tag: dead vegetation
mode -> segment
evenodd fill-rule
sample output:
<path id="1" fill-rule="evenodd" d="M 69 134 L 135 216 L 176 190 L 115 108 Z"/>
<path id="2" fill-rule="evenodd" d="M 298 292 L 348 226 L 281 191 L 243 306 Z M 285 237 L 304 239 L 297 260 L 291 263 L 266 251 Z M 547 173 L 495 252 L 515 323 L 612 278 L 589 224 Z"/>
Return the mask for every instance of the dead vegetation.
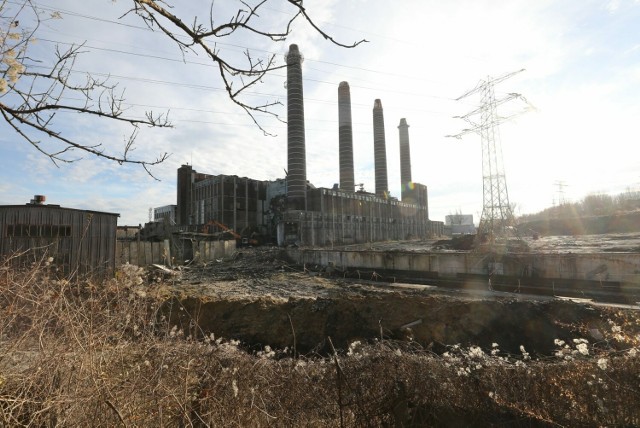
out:
<path id="1" fill-rule="evenodd" d="M 412 341 L 371 340 L 351 342 L 347 348 L 336 350 L 328 337 L 329 353 L 300 355 L 295 342 L 305 332 L 291 327 L 291 346 L 276 350 L 265 344 L 251 351 L 238 342 L 201 329 L 193 318 L 190 330 L 176 327 L 164 301 L 149 293 L 150 285 L 143 280 L 143 270 L 127 265 L 114 279 L 103 283 L 59 281 L 50 277 L 43 261 L 27 271 L 17 271 L 5 264 L 0 272 L 0 426 L 14 426 L 368 426 L 637 426 L 640 422 L 640 342 L 637 313 L 612 310 L 597 344 L 582 337 L 555 343 L 553 355 L 535 355 L 523 347 L 516 354 L 503 351 L 498 343 L 487 346 L 448 345 L 438 354 Z M 169 305 L 170 311 L 188 312 L 182 305 Z"/>

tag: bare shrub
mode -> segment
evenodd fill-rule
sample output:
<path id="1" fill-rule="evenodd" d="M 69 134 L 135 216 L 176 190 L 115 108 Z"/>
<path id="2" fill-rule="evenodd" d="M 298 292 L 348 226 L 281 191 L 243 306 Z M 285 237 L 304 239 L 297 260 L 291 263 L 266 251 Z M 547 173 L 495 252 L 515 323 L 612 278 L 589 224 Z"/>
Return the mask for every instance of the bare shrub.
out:
<path id="1" fill-rule="evenodd" d="M 237 341 L 215 337 L 212 332 L 199 331 L 197 340 L 162 317 L 163 300 L 152 296 L 141 269 L 126 265 L 113 280 L 96 283 L 89 279 L 71 282 L 50 277 L 45 259 L 28 270 L 17 271 L 5 264 L 0 269 L 0 426 L 439 426 L 558 426 L 640 425 L 640 352 L 632 342 L 638 338 L 624 336 L 624 324 L 631 319 L 612 318 L 609 334 L 617 346 L 592 345 L 581 340 L 567 344 L 557 341 L 558 355 L 534 360 L 523 347 L 518 355 L 504 354 L 496 343 L 492 348 L 450 346 L 444 354 L 435 354 L 410 342 L 352 343 L 348 350 L 327 355 L 296 356 L 293 352 L 265 347 L 256 353 L 245 352 Z"/>

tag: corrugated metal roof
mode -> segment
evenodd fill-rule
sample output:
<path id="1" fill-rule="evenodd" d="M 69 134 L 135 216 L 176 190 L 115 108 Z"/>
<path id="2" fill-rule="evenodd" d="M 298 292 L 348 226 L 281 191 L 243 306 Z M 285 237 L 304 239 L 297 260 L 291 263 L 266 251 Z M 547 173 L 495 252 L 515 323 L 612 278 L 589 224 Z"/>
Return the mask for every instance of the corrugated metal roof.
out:
<path id="1" fill-rule="evenodd" d="M 101 211 L 88 210 L 82 209 L 62 207 L 62 206 L 54 204 L 23 204 L 21 205 L 0 205 L 0 209 L 7 208 L 33 208 L 37 209 L 48 208 L 63 209 L 65 210 L 76 211 L 99 214 L 105 214 L 117 216 L 119 217 L 121 215 L 118 213 L 113 213 Z"/>

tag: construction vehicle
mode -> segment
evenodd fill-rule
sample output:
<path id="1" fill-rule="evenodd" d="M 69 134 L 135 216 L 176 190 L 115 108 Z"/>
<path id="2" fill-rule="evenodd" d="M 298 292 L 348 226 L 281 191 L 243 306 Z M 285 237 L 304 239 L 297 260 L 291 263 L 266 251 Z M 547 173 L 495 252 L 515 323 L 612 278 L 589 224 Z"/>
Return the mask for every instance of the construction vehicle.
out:
<path id="1" fill-rule="evenodd" d="M 202 233 L 211 234 L 215 233 L 214 226 L 222 230 L 222 231 L 231 235 L 235 238 L 238 245 L 241 246 L 255 246 L 259 245 L 259 241 L 252 237 L 243 237 L 232 229 L 220 222 L 215 220 L 210 220 L 202 227 Z"/>

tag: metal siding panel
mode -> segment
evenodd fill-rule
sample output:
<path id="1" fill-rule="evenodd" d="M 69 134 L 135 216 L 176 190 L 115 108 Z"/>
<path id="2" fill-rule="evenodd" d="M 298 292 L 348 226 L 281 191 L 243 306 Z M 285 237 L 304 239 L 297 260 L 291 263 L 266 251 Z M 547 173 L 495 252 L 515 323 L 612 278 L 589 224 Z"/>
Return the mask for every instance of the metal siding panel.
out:
<path id="1" fill-rule="evenodd" d="M 64 269 L 68 273 L 77 269 L 80 274 L 97 270 L 112 270 L 115 266 L 115 255 L 117 215 L 108 213 L 91 212 L 51 206 L 26 206 L 0 206 L 0 252 L 4 257 L 20 250 L 33 249 L 44 250 L 44 246 L 51 245 L 49 250 L 62 264 Z M 8 225 L 17 225 L 38 226 L 41 234 L 43 230 L 49 230 L 52 236 L 23 237 L 19 236 L 7 236 L 7 229 Z M 65 226 L 70 227 L 70 237 L 53 236 L 54 227 Z M 32 254 L 32 260 L 38 252 Z M 87 223 L 90 217 L 92 222 Z"/>

